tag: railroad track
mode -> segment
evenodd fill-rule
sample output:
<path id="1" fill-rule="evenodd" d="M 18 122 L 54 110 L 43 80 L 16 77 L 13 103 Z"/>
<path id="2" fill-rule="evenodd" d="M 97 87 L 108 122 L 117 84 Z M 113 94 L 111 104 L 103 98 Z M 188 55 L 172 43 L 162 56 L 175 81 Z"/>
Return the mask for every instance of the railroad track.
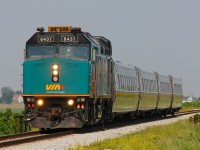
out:
<path id="1" fill-rule="evenodd" d="M 200 111 L 200 109 L 195 109 L 193 110 L 180 112 L 175 115 L 179 115 L 177 116 L 185 115 L 195 113 L 199 113 Z"/>
<path id="2" fill-rule="evenodd" d="M 52 130 L 49 132 L 45 132 L 41 133 L 40 131 L 24 133 L 22 134 L 18 134 L 5 136 L 1 136 L 0 139 L 0 148 L 3 148 L 16 145 L 33 142 L 43 140 L 51 139 L 60 137 L 68 135 L 75 133 L 82 133 L 93 132 L 97 131 L 102 130 L 102 127 L 98 126 L 92 126 L 94 127 L 89 127 L 78 129 L 59 130 Z M 137 120 L 133 121 L 129 121 L 125 122 L 107 124 L 106 127 L 107 130 L 115 128 L 119 128 L 125 126 L 131 125 L 148 122 L 149 121 L 155 121 L 164 119 L 168 119 L 179 116 L 188 115 L 186 114 L 200 113 L 200 110 L 192 110 L 190 111 L 180 112 L 176 114 L 174 115 L 176 116 L 167 116 L 162 118 L 144 119 Z"/>
<path id="3" fill-rule="evenodd" d="M 41 133 L 40 131 L 32 132 L 25 133 L 12 135 L 4 136 L 0 137 L 0 148 L 2 148 L 15 145 L 27 143 L 33 142 L 41 140 L 45 140 L 53 138 L 55 138 L 71 134 L 75 131 L 73 130 L 67 130 L 63 131 L 59 130 L 61 131 L 54 130 L 56 131 L 52 130 L 54 131 L 44 133 L 46 132 Z"/>

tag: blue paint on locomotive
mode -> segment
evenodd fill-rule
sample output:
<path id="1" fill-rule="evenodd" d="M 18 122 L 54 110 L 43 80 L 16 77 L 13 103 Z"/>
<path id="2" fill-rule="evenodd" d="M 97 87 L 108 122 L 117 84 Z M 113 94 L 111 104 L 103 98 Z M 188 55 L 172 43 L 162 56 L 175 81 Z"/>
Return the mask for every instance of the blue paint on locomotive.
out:
<path id="1" fill-rule="evenodd" d="M 47 59 L 25 61 L 23 65 L 23 89 L 24 94 L 89 94 L 89 63 L 88 61 L 78 60 L 74 60 L 59 58 L 49 58 Z M 58 64 L 59 66 L 59 81 L 57 82 L 53 82 L 52 79 L 52 65 L 54 64 Z"/>

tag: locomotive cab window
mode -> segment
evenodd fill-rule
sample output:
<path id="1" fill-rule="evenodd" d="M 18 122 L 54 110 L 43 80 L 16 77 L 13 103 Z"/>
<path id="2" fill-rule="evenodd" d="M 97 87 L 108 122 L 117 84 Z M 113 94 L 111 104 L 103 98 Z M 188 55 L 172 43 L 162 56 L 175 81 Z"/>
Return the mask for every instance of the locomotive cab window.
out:
<path id="1" fill-rule="evenodd" d="M 26 54 L 27 59 L 28 58 L 32 58 L 39 57 L 48 56 L 55 55 L 56 53 L 56 47 L 54 46 L 42 46 L 36 45 L 38 46 L 32 46 L 28 47 Z"/>
<path id="2" fill-rule="evenodd" d="M 81 59 L 89 59 L 89 50 L 87 46 L 61 46 L 59 50 L 59 54 L 62 56 L 69 58 L 76 59 L 76 58 Z"/>

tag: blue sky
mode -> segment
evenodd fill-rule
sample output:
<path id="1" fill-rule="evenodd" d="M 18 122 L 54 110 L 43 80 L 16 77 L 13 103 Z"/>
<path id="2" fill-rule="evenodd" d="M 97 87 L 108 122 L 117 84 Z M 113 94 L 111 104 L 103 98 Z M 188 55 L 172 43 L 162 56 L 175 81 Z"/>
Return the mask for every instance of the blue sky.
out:
<path id="1" fill-rule="evenodd" d="M 32 1 L 22 0 L 13 1 L 9 0 L 1 0 L 0 9 L 0 34 L 1 47 L 0 64 L 1 71 L 0 78 L 0 88 L 4 86 L 11 86 L 13 90 L 22 90 L 22 71 L 23 55 L 26 42 L 35 31 L 38 26 L 42 26 L 46 28 L 50 25 L 64 25 L 79 26 L 85 31 L 89 32 L 93 35 L 101 35 L 111 40 L 113 49 L 113 58 L 127 64 L 131 64 L 137 66 L 146 71 L 156 71 L 161 74 L 165 75 L 169 74 L 176 77 L 182 78 L 184 95 L 200 96 L 200 71 L 199 67 L 200 49 L 200 21 L 199 17 L 200 11 L 200 1 L 196 0 L 169 0 L 165 1 L 157 0 L 126 0 L 122 1 L 110 0 L 103 0 L 99 1 L 91 0 L 86 0 L 82 1 L 78 0 L 59 0 L 55 1 L 45 0 L 36 0 Z"/>

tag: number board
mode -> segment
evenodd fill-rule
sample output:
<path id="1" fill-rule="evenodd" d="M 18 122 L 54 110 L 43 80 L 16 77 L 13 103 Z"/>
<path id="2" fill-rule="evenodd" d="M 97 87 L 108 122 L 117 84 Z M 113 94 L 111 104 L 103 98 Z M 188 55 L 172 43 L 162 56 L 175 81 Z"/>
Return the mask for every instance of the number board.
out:
<path id="1" fill-rule="evenodd" d="M 78 37 L 76 36 L 72 36 L 62 35 L 61 38 L 61 42 L 67 43 L 74 42 L 78 42 Z"/>
<path id="2" fill-rule="evenodd" d="M 41 43 L 49 43 L 54 42 L 54 36 L 52 35 L 40 35 L 42 36 L 38 36 L 38 42 Z"/>

